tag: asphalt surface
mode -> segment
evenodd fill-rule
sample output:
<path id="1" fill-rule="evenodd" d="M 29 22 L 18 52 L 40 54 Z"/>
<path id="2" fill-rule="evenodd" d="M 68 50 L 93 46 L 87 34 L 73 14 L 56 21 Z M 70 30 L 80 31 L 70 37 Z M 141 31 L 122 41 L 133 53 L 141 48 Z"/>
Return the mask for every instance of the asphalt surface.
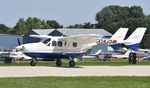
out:
<path id="1" fill-rule="evenodd" d="M 28 77 L 45 76 L 150 76 L 150 66 L 88 66 L 72 67 L 58 67 L 42 66 L 37 66 L 33 67 L 29 66 L 1 66 L 0 69 L 0 77 Z"/>

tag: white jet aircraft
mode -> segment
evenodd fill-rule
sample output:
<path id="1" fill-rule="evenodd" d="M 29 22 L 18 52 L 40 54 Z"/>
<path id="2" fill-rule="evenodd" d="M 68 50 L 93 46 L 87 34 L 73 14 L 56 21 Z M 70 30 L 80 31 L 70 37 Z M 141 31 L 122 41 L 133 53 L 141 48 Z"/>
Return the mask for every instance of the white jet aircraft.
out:
<path id="1" fill-rule="evenodd" d="M 79 34 L 81 35 L 64 36 L 58 37 L 54 36 L 42 35 L 31 35 L 31 37 L 41 38 L 45 40 L 43 40 L 37 43 L 32 43 L 20 45 L 21 46 L 16 47 L 16 49 L 21 49 L 25 55 L 29 56 L 33 58 L 31 62 L 30 63 L 31 66 L 35 66 L 37 61 L 37 58 L 57 58 L 56 64 L 57 66 L 61 66 L 62 64 L 61 58 L 69 58 L 70 60 L 69 64 L 71 67 L 75 66 L 75 63 L 74 58 L 77 58 L 84 54 L 89 52 L 93 46 L 94 46 L 98 43 L 101 43 L 101 39 L 103 39 L 96 36 L 98 35 L 90 34 Z M 125 36 L 128 30 L 128 28 L 121 28 L 109 39 L 107 39 L 102 41 L 103 43 L 112 44 L 122 43 Z"/>

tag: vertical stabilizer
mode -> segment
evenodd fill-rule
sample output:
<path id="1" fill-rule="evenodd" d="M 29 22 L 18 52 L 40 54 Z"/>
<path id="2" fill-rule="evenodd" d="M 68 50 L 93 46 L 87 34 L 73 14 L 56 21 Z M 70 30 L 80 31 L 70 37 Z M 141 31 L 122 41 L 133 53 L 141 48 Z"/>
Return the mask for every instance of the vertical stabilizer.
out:
<path id="1" fill-rule="evenodd" d="M 139 45 L 145 33 L 146 29 L 147 28 L 143 28 L 142 27 L 138 28 L 126 39 L 123 43 L 129 47 L 130 49 L 134 50 L 138 50 L 139 49 Z"/>
<path id="2" fill-rule="evenodd" d="M 128 30 L 128 28 L 121 28 L 119 29 L 118 30 L 115 34 L 114 32 L 114 35 L 109 39 L 113 40 L 117 40 L 117 44 L 112 44 L 110 45 L 113 49 L 118 50 L 122 48 L 121 46 L 122 42 L 123 42 Z"/>
<path id="3" fill-rule="evenodd" d="M 117 40 L 117 42 L 122 43 L 127 33 L 128 29 L 129 28 L 120 28 L 119 30 L 118 28 L 118 32 L 117 30 L 110 39 L 115 40 Z"/>

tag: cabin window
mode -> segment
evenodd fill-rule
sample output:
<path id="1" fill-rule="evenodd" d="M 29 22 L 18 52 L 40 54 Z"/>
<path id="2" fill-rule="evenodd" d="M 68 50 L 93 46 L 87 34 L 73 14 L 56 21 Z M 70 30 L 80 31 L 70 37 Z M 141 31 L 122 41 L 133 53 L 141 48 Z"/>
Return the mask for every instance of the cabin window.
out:
<path id="1" fill-rule="evenodd" d="M 52 41 L 52 46 L 56 46 L 56 41 Z"/>
<path id="2" fill-rule="evenodd" d="M 61 47 L 62 47 L 62 41 L 58 41 L 58 46 Z"/>
<path id="3" fill-rule="evenodd" d="M 66 47 L 67 43 L 66 41 L 64 45 L 65 45 Z"/>
<path id="4" fill-rule="evenodd" d="M 43 43 L 46 44 L 52 39 L 49 38 L 45 40 L 44 39 Z"/>
<path id="5" fill-rule="evenodd" d="M 77 47 L 77 43 L 73 43 L 73 47 Z"/>

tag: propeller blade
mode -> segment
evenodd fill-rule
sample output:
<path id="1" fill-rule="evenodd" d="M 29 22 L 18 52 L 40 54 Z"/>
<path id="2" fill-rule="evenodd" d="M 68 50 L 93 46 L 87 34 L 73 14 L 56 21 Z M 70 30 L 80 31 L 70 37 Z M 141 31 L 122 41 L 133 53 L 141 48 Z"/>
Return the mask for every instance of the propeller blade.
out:
<path id="1" fill-rule="evenodd" d="M 18 45 L 21 45 L 21 43 L 18 37 L 17 42 L 18 40 Z"/>

